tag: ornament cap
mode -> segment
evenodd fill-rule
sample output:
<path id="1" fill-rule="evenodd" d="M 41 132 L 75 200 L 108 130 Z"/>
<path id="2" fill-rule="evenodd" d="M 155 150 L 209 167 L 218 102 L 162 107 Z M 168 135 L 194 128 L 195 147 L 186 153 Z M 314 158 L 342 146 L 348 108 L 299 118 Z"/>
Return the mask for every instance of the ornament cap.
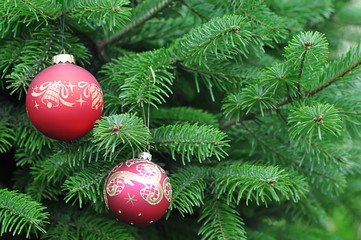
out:
<path id="1" fill-rule="evenodd" d="M 74 55 L 66 54 L 57 54 L 59 55 L 55 55 L 52 59 L 52 63 L 53 65 L 61 63 L 70 63 L 75 64 L 75 60 L 73 56 Z"/>
<path id="2" fill-rule="evenodd" d="M 139 158 L 142 159 L 150 161 L 152 160 L 152 155 L 150 153 L 146 152 L 143 152 L 139 154 Z"/>

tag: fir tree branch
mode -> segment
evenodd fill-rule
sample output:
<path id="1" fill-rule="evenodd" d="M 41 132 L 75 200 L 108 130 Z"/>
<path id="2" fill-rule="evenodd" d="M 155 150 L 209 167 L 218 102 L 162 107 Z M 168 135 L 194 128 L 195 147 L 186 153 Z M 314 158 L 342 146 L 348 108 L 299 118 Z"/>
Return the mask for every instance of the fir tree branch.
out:
<path id="1" fill-rule="evenodd" d="M 243 80 L 248 78 L 244 76 L 239 76 L 235 75 L 227 74 L 216 72 L 212 72 L 200 69 L 197 69 L 193 67 L 188 66 L 183 64 L 179 61 L 178 62 L 177 60 L 176 65 L 184 69 L 194 72 L 208 75 L 213 76 L 222 77 L 238 79 L 242 79 Z"/>
<path id="2" fill-rule="evenodd" d="M 271 25 L 257 19 L 252 16 L 243 9 L 241 8 L 239 4 L 236 3 L 232 0 L 231 3 L 237 8 L 249 19 L 253 22 L 257 24 L 268 28 L 273 29 L 277 31 L 280 31 L 281 29 L 277 27 Z M 288 31 L 292 31 L 293 29 L 289 27 L 282 27 Z"/>
<path id="3" fill-rule="evenodd" d="M 169 143 L 184 144 L 184 143 L 191 144 L 208 144 L 216 146 L 220 144 L 219 143 L 218 141 L 213 142 L 215 141 L 209 142 L 211 141 L 194 141 L 188 140 L 184 139 L 186 140 L 157 140 L 152 142 L 152 144 L 165 144 Z"/>
<path id="4" fill-rule="evenodd" d="M 129 147 L 133 149 L 133 151 L 137 149 L 140 150 L 144 149 L 147 145 L 149 138 L 149 130 L 145 126 L 141 118 L 139 118 L 134 114 L 121 114 L 117 115 L 114 115 L 103 117 L 99 120 L 97 120 L 96 125 L 93 132 L 93 142 L 97 147 L 98 151 L 105 149 L 104 157 L 110 157 L 115 158 L 124 148 Z"/>
<path id="5" fill-rule="evenodd" d="M 102 216 L 103 215 L 98 215 L 97 218 L 93 215 L 86 217 L 81 216 L 74 221 L 75 226 L 81 233 L 82 239 L 95 239 L 110 240 L 123 239 L 136 240 L 132 235 L 135 233 L 131 233 L 131 230 L 125 226 L 119 226 L 120 224 L 113 219 L 109 219 Z"/>
<path id="6" fill-rule="evenodd" d="M 306 57 L 308 50 L 311 47 L 305 43 L 306 48 L 302 55 L 301 60 L 299 71 L 298 78 L 299 82 L 297 87 L 299 94 L 301 91 L 301 80 L 304 68 L 304 65 Z"/>
<path id="7" fill-rule="evenodd" d="M 361 115 L 361 111 L 347 111 L 339 110 L 338 113 L 346 115 Z"/>
<path id="8" fill-rule="evenodd" d="M 20 0 L 24 3 L 29 6 L 33 8 L 37 11 L 40 12 L 45 15 L 52 19 L 55 18 L 55 15 L 52 15 L 48 13 L 42 9 L 41 9 L 34 4 L 29 2 L 29 1 L 24 0 Z"/>
<path id="9" fill-rule="evenodd" d="M 143 24 L 147 21 L 156 16 L 159 12 L 168 7 L 171 3 L 175 1 L 176 0 L 162 0 L 157 6 L 151 9 L 138 19 L 136 19 L 128 24 L 126 27 L 117 32 L 113 35 L 107 39 L 104 40 L 100 42 L 97 43 L 99 52 L 103 52 L 105 48 L 109 45 L 113 45 L 120 41 L 123 37 L 125 35 L 137 28 Z"/>
<path id="10" fill-rule="evenodd" d="M 216 193 L 214 193 L 213 196 L 213 198 L 215 202 L 215 208 L 216 212 L 217 220 L 221 233 L 222 239 L 226 240 L 226 239 L 223 229 L 223 224 L 221 219 L 220 214 L 218 203 L 216 195 Z"/>
<path id="11" fill-rule="evenodd" d="M 250 201 L 255 201 L 258 206 L 262 204 L 267 206 L 269 202 L 274 201 L 279 202 L 285 199 L 289 200 L 291 199 L 296 203 L 307 190 L 307 184 L 303 176 L 298 174 L 294 171 L 288 171 L 285 169 L 279 169 L 278 167 L 272 166 L 246 165 L 248 164 L 235 163 L 224 166 L 209 169 L 214 179 L 212 183 L 212 191 L 217 193 L 217 198 L 227 197 L 227 203 L 235 202 L 238 205 L 243 198 L 248 206 Z"/>
<path id="12" fill-rule="evenodd" d="M 67 235 L 73 236 L 73 232 L 77 239 L 112 240 L 123 239 L 132 240 L 139 239 L 136 232 L 132 228 L 118 222 L 111 216 L 97 213 L 89 209 L 82 209 L 81 211 L 77 211 L 74 209 L 64 209 L 58 213 L 59 209 L 53 209 L 52 219 L 54 223 L 50 226 L 49 232 L 51 235 L 58 236 L 64 232 L 62 231 L 67 231 L 71 232 Z M 69 226 L 65 230 L 63 226 Z M 53 239 L 59 239 L 57 238 L 50 238 Z"/>
<path id="13" fill-rule="evenodd" d="M 47 209 L 41 204 L 31 199 L 28 195 L 20 193 L 16 191 L 10 191 L 7 189 L 0 189 L 0 221 L 1 227 L 0 236 L 4 233 L 8 231 L 12 231 L 13 235 L 18 234 L 22 232 L 24 228 L 27 228 L 27 232 L 26 236 L 29 237 L 32 231 L 38 230 L 44 233 L 47 231 L 43 228 L 44 224 L 48 223 L 48 213 L 43 211 Z"/>
<path id="14" fill-rule="evenodd" d="M 185 159 L 191 161 L 191 156 L 196 156 L 200 162 L 212 156 L 216 157 L 219 160 L 227 155 L 224 148 L 229 146 L 227 138 L 225 139 L 227 135 L 213 126 L 205 125 L 198 126 L 197 123 L 192 125 L 186 122 L 182 124 L 177 124 L 165 126 L 155 129 L 152 132 L 153 145 L 156 150 L 165 150 L 171 153 L 173 159 L 176 159 L 175 154 L 181 154 L 183 163 L 185 164 Z"/>
<path id="15" fill-rule="evenodd" d="M 341 162 L 345 162 L 346 160 L 343 158 L 339 156 L 332 153 L 330 153 L 326 150 L 322 148 L 316 144 L 308 140 L 303 137 L 302 138 L 302 139 L 312 146 L 317 149 L 321 152 L 327 155 L 329 155 L 335 159 Z M 289 125 L 287 120 L 283 114 L 282 113 L 280 109 L 275 109 L 275 110 L 277 113 L 286 124 Z M 361 115 L 361 112 L 360 113 Z"/>
<path id="16" fill-rule="evenodd" d="M 151 111 L 150 115 L 152 124 L 160 126 L 168 123 L 173 124 L 177 122 L 186 122 L 204 124 L 215 126 L 219 123 L 216 115 L 207 112 L 200 109 L 189 107 L 172 107 L 170 108 L 160 108 L 154 111 Z"/>
<path id="17" fill-rule="evenodd" d="M 63 11 L 65 15 L 70 18 L 77 21 L 77 23 L 73 22 L 73 25 L 77 26 L 78 31 L 85 32 L 90 32 L 85 29 L 87 29 L 93 32 L 97 32 L 102 31 L 108 35 L 108 33 L 112 33 L 114 29 L 121 29 L 129 21 L 131 14 L 131 8 L 127 7 L 129 4 L 129 0 L 98 1 L 88 0 L 82 1 L 76 1 L 69 5 L 65 4 L 63 5 L 65 9 Z"/>
<path id="18" fill-rule="evenodd" d="M 308 144 L 315 148 L 321 152 L 332 157 L 333 158 L 341 162 L 345 162 L 346 160 L 342 157 L 332 153 L 330 153 L 326 150 L 322 148 L 316 144 L 307 139 L 303 137 L 302 138 L 303 140 L 307 142 L 307 144 Z M 289 126 L 288 121 L 282 113 L 280 109 L 275 109 L 275 110 L 277 113 L 286 124 L 287 125 Z M 361 112 L 360 113 L 361 115 Z"/>
<path id="19" fill-rule="evenodd" d="M 287 97 L 282 100 L 281 101 L 281 102 L 277 104 L 277 107 L 280 107 L 288 104 L 293 102 L 297 100 L 301 97 L 304 96 L 310 96 L 314 95 L 328 87 L 332 84 L 336 82 L 338 80 L 343 77 L 361 64 L 361 59 L 359 60 L 350 66 L 349 66 L 336 75 L 334 76 L 324 83 L 315 88 L 305 91 L 304 91 L 300 94 L 302 95 L 296 96 L 293 98 L 289 98 Z"/>
<path id="20" fill-rule="evenodd" d="M 322 148 L 313 142 L 312 142 L 304 137 L 302 137 L 303 140 L 307 142 L 307 144 L 308 144 L 315 148 L 321 152 L 332 157 L 337 160 L 341 162 L 344 162 L 347 161 L 343 158 L 335 154 L 331 153 L 330 153 L 326 150 Z M 286 124 L 286 125 L 290 126 L 289 125 L 288 121 L 282 113 L 280 109 L 275 109 L 275 110 L 277 113 Z M 360 113 L 361 115 L 361 112 Z"/>
<path id="21" fill-rule="evenodd" d="M 21 85 L 29 79 L 29 78 L 34 76 L 39 70 L 39 69 L 42 65 L 52 44 L 54 39 L 55 31 L 55 25 L 53 25 L 52 31 L 50 34 L 50 38 L 45 49 L 44 50 L 43 54 L 39 60 L 38 59 L 38 64 L 34 67 L 32 71 L 27 74 L 22 80 L 18 81 L 17 84 Z"/>
<path id="22" fill-rule="evenodd" d="M 207 185 L 205 179 L 207 175 L 207 168 L 197 167 L 192 166 L 182 169 L 176 173 L 171 175 L 172 187 L 172 200 L 169 209 L 177 209 L 182 215 L 186 213 L 193 214 L 193 207 L 197 206 L 199 207 L 203 203 L 204 193 L 206 189 Z"/>
<path id="23" fill-rule="evenodd" d="M 279 31 L 280 29 L 276 27 L 269 25 L 254 18 L 245 11 L 243 10 L 241 10 L 244 15 L 249 19 L 254 22 L 258 24 L 266 27 L 269 28 Z M 238 3 L 237 5 L 236 3 L 236 7 L 239 7 Z"/>
<path id="24" fill-rule="evenodd" d="M 187 64 L 191 64 L 200 65 L 205 68 L 210 69 L 207 64 L 208 56 L 213 56 L 217 59 L 227 61 L 235 55 L 240 55 L 247 58 L 251 47 L 255 51 L 264 51 L 263 49 L 265 45 L 272 46 L 273 42 L 270 37 L 271 33 L 267 31 L 262 32 L 262 35 L 253 33 L 253 29 L 248 25 L 244 16 L 232 14 L 214 18 L 195 29 L 174 42 L 168 50 L 178 61 L 187 61 Z"/>
<path id="25" fill-rule="evenodd" d="M 231 119 L 230 119 L 219 125 L 219 129 L 224 130 L 225 130 L 236 125 L 239 125 L 239 121 L 238 120 L 240 119 L 233 118 Z M 250 115 L 243 116 L 243 119 L 245 120 L 252 119 L 248 116 L 255 116 L 252 114 L 248 114 Z"/>
<path id="26" fill-rule="evenodd" d="M 241 124 L 247 131 L 251 136 L 265 147 L 270 151 L 274 153 L 291 162 L 295 161 L 291 158 L 285 155 L 274 149 L 266 143 L 259 138 L 248 126 L 242 119 L 240 122 Z"/>
<path id="27" fill-rule="evenodd" d="M 259 138 L 248 126 L 242 119 L 240 122 L 241 124 L 247 131 L 253 137 L 260 143 L 270 151 L 289 161 L 291 163 L 295 165 L 300 168 L 304 169 L 310 172 L 330 180 L 336 183 L 337 183 L 337 179 L 333 178 L 322 173 L 309 168 L 303 165 L 299 165 L 295 160 L 285 155 L 274 149 Z"/>
<path id="28" fill-rule="evenodd" d="M 4 153 L 8 151 L 13 145 L 16 139 L 14 128 L 14 125 L 11 124 L 5 121 L 0 121 L 0 153 Z"/>
<path id="29" fill-rule="evenodd" d="M 94 163 L 83 169 L 79 172 L 67 179 L 62 186 L 63 191 L 64 190 L 68 192 L 64 200 L 68 202 L 73 199 L 73 202 L 79 201 L 79 206 L 82 207 L 83 199 L 92 201 L 94 203 L 98 202 L 99 197 L 102 195 L 104 187 L 103 183 L 110 170 L 114 167 L 114 163 L 110 162 L 103 162 L 99 163 Z"/>
<path id="30" fill-rule="evenodd" d="M 282 119 L 285 124 L 286 122 L 286 125 L 288 125 L 288 121 L 282 112 L 281 109 L 277 108 L 275 110 L 276 112 L 280 117 Z"/>
<path id="31" fill-rule="evenodd" d="M 97 5 L 99 6 L 84 6 L 72 8 L 68 10 L 63 13 L 61 13 L 65 15 L 70 14 L 76 12 L 94 11 L 103 11 L 108 10 L 110 9 L 114 11 L 118 11 L 117 7 L 115 6 L 110 8 L 108 7 L 101 6 Z"/>
<path id="32" fill-rule="evenodd" d="M 304 140 L 308 142 L 309 142 L 310 145 L 317 149 L 321 152 L 327 155 L 329 155 L 335 159 L 341 162 L 345 162 L 346 160 L 343 158 L 339 156 L 332 153 L 330 153 L 316 144 L 312 142 L 307 141 L 309 140 Z"/>
<path id="33" fill-rule="evenodd" d="M 210 19 L 206 17 L 199 12 L 193 8 L 187 3 L 186 4 L 185 0 L 179 0 L 183 5 L 187 7 L 193 12 L 201 18 L 207 21 L 211 20 Z"/>
<path id="34" fill-rule="evenodd" d="M 293 102 L 297 100 L 301 97 L 304 96 L 313 95 L 321 91 L 348 73 L 353 69 L 359 65 L 361 64 L 361 60 L 351 67 L 346 69 L 346 70 L 334 77 L 324 84 L 321 85 L 313 89 L 306 91 L 302 92 L 299 96 L 294 96 L 293 98 L 287 97 L 283 98 L 278 104 L 275 104 L 276 107 L 273 109 L 266 108 L 264 107 L 262 111 L 263 111 L 263 112 L 267 112 L 271 110 L 274 110 L 279 109 L 283 106 Z M 237 124 L 237 120 L 236 119 L 232 119 L 228 121 L 227 121 L 220 126 L 220 129 L 225 129 Z M 254 113 L 248 114 L 244 116 L 243 117 L 244 120 L 252 119 L 253 118 L 258 114 L 261 112 L 261 111 L 256 111 Z M 342 112 L 342 111 L 339 113 L 350 114 L 361 114 L 361 112 Z"/>
<path id="35" fill-rule="evenodd" d="M 104 177 L 108 174 L 103 174 L 103 175 L 96 178 L 91 181 L 86 183 L 87 184 L 81 185 L 76 187 L 71 190 L 72 192 L 76 193 L 85 189 L 87 189 L 92 186 L 99 183 L 100 181 L 104 179 Z"/>
<path id="36" fill-rule="evenodd" d="M 198 222 L 203 222 L 198 234 L 202 235 L 201 240 L 222 240 L 233 239 L 244 240 L 246 239 L 243 220 L 235 209 L 235 204 L 231 203 L 227 203 L 223 199 L 219 199 L 214 195 L 210 195 L 202 207 L 200 215 Z"/>
<path id="37" fill-rule="evenodd" d="M 339 79 L 343 77 L 361 64 L 361 59 L 350 66 L 343 70 L 343 71 L 332 78 L 328 80 L 328 81 L 313 89 L 306 91 L 303 92 L 303 95 L 306 96 L 310 96 L 315 94 L 323 90 L 328 87 Z"/>
<path id="38" fill-rule="evenodd" d="M 67 163 L 67 158 L 63 156 L 62 152 L 58 152 L 46 158 L 42 161 L 40 161 L 35 164 L 31 167 L 31 173 L 33 176 L 35 181 L 51 183 L 56 184 L 58 184 L 62 182 L 66 176 L 69 176 L 74 170 L 75 169 L 69 167 Z"/>

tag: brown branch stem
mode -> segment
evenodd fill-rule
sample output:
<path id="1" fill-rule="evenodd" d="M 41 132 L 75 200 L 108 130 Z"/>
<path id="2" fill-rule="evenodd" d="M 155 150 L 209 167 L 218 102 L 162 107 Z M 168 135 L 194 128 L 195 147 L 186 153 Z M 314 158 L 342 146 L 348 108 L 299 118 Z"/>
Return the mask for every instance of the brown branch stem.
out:
<path id="1" fill-rule="evenodd" d="M 222 237 L 222 239 L 226 240 L 226 238 L 224 234 L 222 220 L 221 222 L 220 215 L 217 199 L 218 200 L 216 196 L 216 193 L 214 193 L 214 197 L 215 205 L 216 210 L 217 218 L 219 225 Z"/>
<path id="2" fill-rule="evenodd" d="M 309 95 L 313 95 L 321 91 L 329 86 L 335 82 L 340 78 L 341 78 L 351 71 L 355 68 L 359 66 L 361 63 L 361 58 L 360 60 L 348 67 L 340 73 L 335 76 L 328 81 L 313 89 L 303 92 L 303 95 L 307 96 Z"/>
<path id="3" fill-rule="evenodd" d="M 270 25 L 260 21 L 254 18 L 246 12 L 242 10 L 242 13 L 248 18 L 252 21 L 258 24 L 266 27 L 269 28 L 279 31 L 280 29 L 276 27 Z"/>
<path id="4" fill-rule="evenodd" d="M 38 63 L 34 69 L 33 70 L 33 71 L 26 75 L 27 76 L 17 83 L 20 85 L 22 84 L 35 74 L 37 72 L 44 61 L 44 60 L 47 55 L 48 51 L 50 48 L 53 41 L 54 36 L 55 32 L 55 25 L 53 25 L 53 28 L 50 37 L 50 39 L 45 49 L 43 54 L 38 62 Z"/>
<path id="5" fill-rule="evenodd" d="M 141 18 L 131 22 L 124 28 L 117 32 L 112 36 L 102 41 L 98 42 L 98 48 L 101 53 L 103 52 L 105 48 L 109 45 L 112 45 L 118 43 L 123 37 L 123 36 L 137 28 L 149 20 L 154 17 L 162 10 L 167 7 L 173 2 L 176 0 L 168 0 L 166 1 L 161 1 L 155 8 L 151 9 L 142 17 Z"/>
<path id="6" fill-rule="evenodd" d="M 154 141 L 151 143 L 156 144 L 173 143 L 179 143 L 196 144 L 208 144 L 215 145 L 215 146 L 219 145 L 219 142 L 200 141 L 196 141 L 180 140 L 163 140 L 161 141 Z"/>
<path id="7" fill-rule="evenodd" d="M 42 10 L 37 8 L 37 6 L 25 0 L 21 0 L 22 2 L 31 7 L 42 13 L 47 16 L 51 18 L 55 18 L 56 17 Z"/>
<path id="8" fill-rule="evenodd" d="M 180 61 L 177 61 L 177 66 L 178 66 L 184 69 L 194 72 L 200 73 L 202 74 L 215 76 L 222 77 L 232 78 L 239 79 L 247 79 L 246 77 L 242 76 L 233 75 L 229 74 L 217 73 L 204 70 L 200 69 L 197 69 L 180 63 Z"/>
<path id="9" fill-rule="evenodd" d="M 339 114 L 350 115 L 361 115 L 361 111 L 347 111 L 339 110 L 338 112 Z"/>
<path id="10" fill-rule="evenodd" d="M 201 18 L 207 21 L 211 20 L 210 19 L 206 17 L 199 12 L 193 8 L 187 3 L 183 0 L 179 0 L 181 3 L 187 7 L 193 12 Z"/>
<path id="11" fill-rule="evenodd" d="M 298 92 L 301 93 L 301 80 L 303 73 L 304 68 L 304 64 L 306 57 L 308 49 L 307 46 L 306 48 L 302 55 L 300 66 L 299 73 L 298 77 L 299 83 L 297 87 L 298 88 Z"/>
<path id="12" fill-rule="evenodd" d="M 341 78 L 351 71 L 355 68 L 359 66 L 361 63 L 361 58 L 360 60 L 348 67 L 335 76 L 330 79 L 324 83 L 313 89 L 312 89 L 305 91 L 302 92 L 301 95 L 292 99 L 287 97 L 282 100 L 278 105 L 275 106 L 280 107 L 289 103 L 290 103 L 299 98 L 303 95 L 304 96 L 312 96 L 328 87 L 335 82 L 340 78 Z"/>

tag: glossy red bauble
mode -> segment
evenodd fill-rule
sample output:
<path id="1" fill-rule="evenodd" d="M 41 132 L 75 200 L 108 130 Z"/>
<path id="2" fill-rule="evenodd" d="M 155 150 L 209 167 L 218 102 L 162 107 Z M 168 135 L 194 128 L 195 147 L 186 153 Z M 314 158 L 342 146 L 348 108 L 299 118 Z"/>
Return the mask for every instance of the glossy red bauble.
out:
<path id="1" fill-rule="evenodd" d="M 78 66 L 71 63 L 64 63 L 60 62 L 43 70 L 34 78 L 29 87 L 26 99 L 26 107 L 30 120 L 38 130 L 48 137 L 59 140 L 71 140 L 76 139 L 88 133 L 94 127 L 95 121 L 101 117 L 103 106 L 103 95 L 99 84 L 95 78 L 86 70 Z"/>
<path id="2" fill-rule="evenodd" d="M 172 192 L 170 181 L 165 172 L 161 167 L 144 158 L 132 159 L 119 164 L 111 171 L 106 180 L 104 193 L 105 201 L 110 212 L 119 220 L 127 224 L 140 226 L 147 225 L 156 221 L 161 218 L 166 211 L 170 203 Z"/>

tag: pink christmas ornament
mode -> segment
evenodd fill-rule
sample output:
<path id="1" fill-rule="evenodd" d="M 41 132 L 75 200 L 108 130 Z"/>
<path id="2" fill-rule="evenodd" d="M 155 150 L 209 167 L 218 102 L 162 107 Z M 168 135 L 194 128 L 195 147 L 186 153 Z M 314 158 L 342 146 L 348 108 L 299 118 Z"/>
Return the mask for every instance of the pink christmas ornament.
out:
<path id="1" fill-rule="evenodd" d="M 156 221 L 161 218 L 166 211 L 171 201 L 172 191 L 170 181 L 164 170 L 156 164 L 151 162 L 151 155 L 148 153 L 142 153 L 138 159 L 130 159 L 115 166 L 108 176 L 105 183 L 104 195 L 105 201 L 110 212 L 119 220 L 127 224 L 140 226 L 147 225 Z"/>
<path id="2" fill-rule="evenodd" d="M 53 58 L 53 65 L 40 72 L 32 81 L 28 89 L 26 100 L 26 107 L 29 118 L 36 128 L 45 135 L 51 138 L 59 140 L 71 140 L 76 139 L 86 134 L 93 129 L 96 120 L 100 118 L 103 110 L 103 96 L 100 85 L 94 77 L 86 70 L 74 64 L 74 59 L 72 55 L 66 54 L 60 54 Z"/>

